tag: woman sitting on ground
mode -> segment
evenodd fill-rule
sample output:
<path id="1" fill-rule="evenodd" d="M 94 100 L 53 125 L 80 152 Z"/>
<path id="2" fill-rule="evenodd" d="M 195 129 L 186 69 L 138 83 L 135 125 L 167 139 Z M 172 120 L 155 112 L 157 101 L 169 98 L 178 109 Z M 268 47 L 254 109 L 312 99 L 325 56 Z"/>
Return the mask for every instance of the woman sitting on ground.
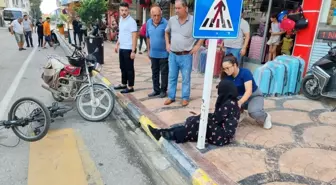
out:
<path id="1" fill-rule="evenodd" d="M 271 120 L 271 115 L 264 111 L 264 98 L 262 93 L 259 89 L 255 82 L 252 74 L 249 69 L 243 68 L 238 68 L 238 63 L 235 57 L 231 54 L 224 56 L 222 64 L 222 71 L 221 78 L 229 80 L 233 82 L 237 88 L 239 96 L 238 99 L 239 99 L 238 103 L 240 108 L 242 108 L 242 113 L 239 122 L 243 120 L 246 117 L 244 109 L 247 109 L 249 114 L 251 118 L 255 119 L 258 123 L 263 124 L 265 129 L 271 129 L 272 125 Z"/>
<path id="2" fill-rule="evenodd" d="M 228 80 L 222 80 L 217 87 L 218 91 L 218 97 L 215 105 L 215 109 L 214 113 L 209 113 L 208 118 L 206 137 L 206 141 L 210 144 L 221 146 L 224 145 L 229 144 L 232 140 L 235 134 L 238 123 L 240 115 L 240 111 L 237 100 L 238 93 L 234 83 Z M 192 116 L 187 118 L 185 124 L 174 128 L 164 129 L 156 129 L 148 125 L 149 129 L 153 136 L 158 140 L 159 140 L 161 136 L 168 140 L 173 140 L 177 143 L 182 143 L 190 141 L 197 141 L 198 137 L 198 133 L 200 121 L 200 115 L 196 116 Z"/>

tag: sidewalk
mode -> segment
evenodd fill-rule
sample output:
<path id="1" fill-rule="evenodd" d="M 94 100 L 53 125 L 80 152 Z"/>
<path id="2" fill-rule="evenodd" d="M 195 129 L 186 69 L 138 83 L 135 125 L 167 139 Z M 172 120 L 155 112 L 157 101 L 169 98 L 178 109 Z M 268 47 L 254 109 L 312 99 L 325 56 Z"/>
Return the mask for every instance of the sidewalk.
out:
<path id="1" fill-rule="evenodd" d="M 295 97 L 269 98 L 265 99 L 265 108 L 272 116 L 274 127 L 270 130 L 264 130 L 261 125 L 257 125 L 253 120 L 247 119 L 239 125 L 236 136 L 236 142 L 230 145 L 222 147 L 208 146 L 206 151 L 200 152 L 196 147 L 196 143 L 177 144 L 162 139 L 157 143 L 167 153 L 180 169 L 190 180 L 192 184 L 210 184 L 227 185 L 232 184 L 255 185 L 261 184 L 274 185 L 325 184 L 336 184 L 336 112 L 330 112 L 331 107 L 318 102 L 308 100 L 301 96 L 293 96 Z M 200 112 L 203 83 L 203 75 L 192 72 L 192 80 L 191 101 L 188 107 L 182 107 L 180 102 L 181 98 L 181 77 L 179 81 L 176 102 L 168 106 L 163 105 L 165 99 L 146 97 L 152 90 L 150 61 L 145 54 L 141 55 L 137 54 L 135 61 L 135 93 L 123 95 L 113 90 L 119 102 L 132 118 L 140 122 L 142 126 L 148 134 L 147 125 L 149 124 L 159 127 L 168 127 L 182 122 L 191 115 L 188 111 Z M 103 75 L 114 85 L 120 83 L 120 73 L 118 56 L 114 51 L 114 45 L 106 41 L 104 45 L 105 57 L 105 63 L 103 69 Z M 211 106 L 213 109 L 216 98 L 216 80 L 214 80 Z"/>
<path id="2" fill-rule="evenodd" d="M 213 180 L 211 184 L 232 184 L 236 182 L 242 184 L 288 184 L 292 183 L 309 184 L 336 183 L 336 112 L 330 112 L 330 108 L 318 102 L 311 101 L 299 96 L 283 98 L 268 98 L 265 102 L 265 109 L 272 115 L 274 126 L 271 130 L 267 131 L 250 119 L 245 120 L 238 128 L 236 138 L 237 142 L 229 146 L 221 147 L 209 146 L 207 152 L 201 153 L 196 149 L 196 143 L 174 144 L 190 161 L 196 171 L 189 174 L 196 180 L 201 168 Z M 141 114 L 140 121 L 144 129 L 148 123 L 163 127 L 183 122 L 190 115 L 189 111 L 200 112 L 203 83 L 203 75 L 192 72 L 192 80 L 191 101 L 189 107 L 183 108 L 180 103 L 181 95 L 181 78 L 178 87 L 176 103 L 167 106 L 163 105 L 165 99 L 146 97 L 152 90 L 150 60 L 144 55 L 137 55 L 135 61 L 136 76 L 135 81 L 135 92 L 124 96 L 117 92 L 117 96 L 135 105 Z M 105 63 L 102 74 L 114 84 L 120 83 L 120 72 L 118 58 L 111 43 L 105 43 Z M 213 84 L 211 107 L 213 107 L 216 99 L 215 83 Z M 150 120 L 143 121 L 146 117 Z"/>

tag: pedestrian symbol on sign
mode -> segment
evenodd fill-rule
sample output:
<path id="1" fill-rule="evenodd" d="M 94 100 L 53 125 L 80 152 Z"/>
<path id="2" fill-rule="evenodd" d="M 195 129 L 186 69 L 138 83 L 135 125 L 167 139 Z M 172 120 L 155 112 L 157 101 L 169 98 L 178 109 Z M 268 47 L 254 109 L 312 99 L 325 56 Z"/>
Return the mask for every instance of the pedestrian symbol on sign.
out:
<path id="1" fill-rule="evenodd" d="M 230 31 L 234 31 L 230 14 L 229 8 L 227 5 L 227 1 L 225 0 L 215 0 L 213 3 L 201 25 L 200 30 L 211 30 Z"/>

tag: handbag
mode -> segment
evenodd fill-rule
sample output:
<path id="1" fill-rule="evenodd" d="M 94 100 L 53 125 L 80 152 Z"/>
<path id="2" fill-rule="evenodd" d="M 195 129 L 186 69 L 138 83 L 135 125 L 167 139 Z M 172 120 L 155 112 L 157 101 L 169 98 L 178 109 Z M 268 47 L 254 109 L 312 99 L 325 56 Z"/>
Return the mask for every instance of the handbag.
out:
<path id="1" fill-rule="evenodd" d="M 303 11 L 301 6 L 299 6 L 296 12 L 292 13 L 289 13 L 287 17 L 288 18 L 294 21 L 295 23 L 295 29 L 298 30 L 303 29 L 307 27 L 308 27 L 308 19 L 305 18 Z"/>

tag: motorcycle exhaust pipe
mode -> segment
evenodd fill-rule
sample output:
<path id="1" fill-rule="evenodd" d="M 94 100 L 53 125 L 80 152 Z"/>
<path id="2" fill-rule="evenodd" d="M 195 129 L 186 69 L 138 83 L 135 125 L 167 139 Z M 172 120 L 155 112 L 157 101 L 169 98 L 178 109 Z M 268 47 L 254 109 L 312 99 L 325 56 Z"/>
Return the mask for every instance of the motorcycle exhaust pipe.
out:
<path id="1" fill-rule="evenodd" d="M 53 93 L 53 94 L 60 95 L 60 92 L 57 91 L 49 87 L 44 84 L 42 84 L 42 88 L 43 88 Z"/>

